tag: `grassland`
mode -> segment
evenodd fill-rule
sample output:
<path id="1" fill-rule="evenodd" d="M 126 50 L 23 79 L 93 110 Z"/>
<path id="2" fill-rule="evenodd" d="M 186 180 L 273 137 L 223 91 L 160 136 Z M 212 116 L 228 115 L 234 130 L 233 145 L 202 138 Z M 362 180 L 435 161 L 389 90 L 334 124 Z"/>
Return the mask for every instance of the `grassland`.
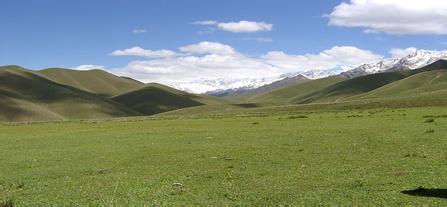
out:
<path id="1" fill-rule="evenodd" d="M 155 118 L 125 119 L 24 124 L 2 124 L 0 128 L 0 202 L 12 201 L 18 206 L 43 205 L 200 205 L 333 205 L 446 206 L 447 172 L 446 134 L 447 111 L 444 107 L 417 108 L 350 110 L 321 112 L 288 110 L 262 110 L 251 113 L 225 114 L 192 118 L 162 115 Z M 409 195 L 402 192 L 410 189 Z"/>

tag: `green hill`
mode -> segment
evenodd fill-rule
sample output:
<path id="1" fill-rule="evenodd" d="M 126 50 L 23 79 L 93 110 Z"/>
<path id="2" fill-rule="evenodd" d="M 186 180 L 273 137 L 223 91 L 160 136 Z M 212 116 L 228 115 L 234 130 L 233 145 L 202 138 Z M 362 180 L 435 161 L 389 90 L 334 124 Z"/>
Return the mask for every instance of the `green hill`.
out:
<path id="1" fill-rule="evenodd" d="M 354 97 L 362 97 L 362 94 L 366 94 L 384 87 L 392 87 L 396 88 L 396 86 L 403 90 L 408 87 L 407 81 L 399 82 L 410 77 L 410 82 L 413 82 L 412 85 L 417 85 L 418 87 L 425 84 L 424 80 L 418 80 L 425 76 L 418 76 L 418 74 L 426 72 L 427 73 L 432 73 L 436 70 L 442 70 L 447 68 L 447 61 L 441 60 L 422 68 L 414 70 L 410 70 L 393 72 L 381 73 L 369 75 L 343 81 L 330 86 L 295 100 L 294 103 L 300 104 L 307 103 L 335 102 L 348 100 Z"/>
<path id="2" fill-rule="evenodd" d="M 329 86 L 340 82 L 347 79 L 346 78 L 335 76 L 330 77 L 309 81 L 302 83 L 297 84 L 284 88 L 275 90 L 248 98 L 245 102 L 250 103 L 257 103 L 280 104 L 286 104 L 296 102 L 295 100 L 299 100 L 301 97 L 305 97 L 310 94 L 315 93 Z"/>
<path id="3" fill-rule="evenodd" d="M 447 79 L 447 61 L 442 60 L 420 69 L 376 74 L 350 79 L 338 76 L 334 76 L 305 82 L 259 94 L 251 94 L 245 97 L 243 102 L 232 100 L 223 100 L 216 97 L 192 94 L 174 89 L 160 84 L 144 84 L 128 78 L 115 76 L 101 70 L 81 71 L 75 71 L 63 69 L 49 69 L 41 71 L 32 71 L 16 66 L 8 66 L 0 67 L 0 121 L 33 121 L 105 118 L 155 114 L 172 111 L 167 114 L 206 114 L 210 112 L 219 113 L 267 110 L 295 110 L 338 109 L 388 107 L 429 106 L 447 106 Z"/>
<path id="4" fill-rule="evenodd" d="M 309 81 L 311 80 L 301 75 L 299 75 L 292 77 L 288 77 L 260 87 L 252 89 L 231 89 L 222 91 L 206 93 L 212 96 L 215 96 L 223 98 L 227 100 L 230 100 L 234 102 L 243 102 L 254 97 L 267 93 L 271 91 L 277 90 Z"/>
<path id="5" fill-rule="evenodd" d="M 417 70 L 411 70 L 373 74 L 350 79 L 346 79 L 336 76 L 315 80 L 273 91 L 248 99 L 247 102 L 282 104 L 298 104 L 321 103 L 326 103 L 345 102 L 351 100 L 358 100 L 372 98 L 395 98 L 397 94 L 401 96 L 410 95 L 414 96 L 415 93 L 421 93 L 425 91 L 429 91 L 445 89 L 447 85 L 444 78 L 445 76 L 443 71 L 439 71 L 447 68 L 447 61 L 441 60 Z"/>
<path id="6" fill-rule="evenodd" d="M 438 70 L 436 71 L 429 71 L 416 74 L 406 78 L 386 85 L 370 92 L 356 96 L 348 98 L 354 100 L 360 99 L 383 98 L 390 98 L 421 95 L 425 93 L 429 93 L 440 90 L 447 90 L 447 70 Z"/>
<path id="7" fill-rule="evenodd" d="M 162 85 L 152 83 L 154 84 L 147 84 L 147 86 L 133 91 L 128 92 L 112 97 L 112 100 L 118 102 L 127 107 L 131 109 L 139 112 L 143 114 L 150 115 L 183 108 L 196 106 L 208 104 L 217 104 L 222 103 L 219 99 L 212 97 L 201 95 L 192 94 L 181 91 Z"/>
<path id="8" fill-rule="evenodd" d="M 52 81 L 33 72 L 17 66 L 0 67 L 0 121 L 31 121 L 54 120 L 115 117 L 137 115 L 139 114 L 122 106 L 117 103 L 107 99 L 75 88 L 57 83 Z"/>
<path id="9" fill-rule="evenodd" d="M 119 77 L 102 70 L 94 70 L 82 71 L 66 69 L 58 68 L 51 68 L 36 72 L 42 75 L 53 81 L 61 84 L 66 85 L 86 91 L 92 93 L 108 97 L 120 94 L 124 92 L 136 89 L 143 86 L 145 84 L 132 79 L 123 77 Z"/>

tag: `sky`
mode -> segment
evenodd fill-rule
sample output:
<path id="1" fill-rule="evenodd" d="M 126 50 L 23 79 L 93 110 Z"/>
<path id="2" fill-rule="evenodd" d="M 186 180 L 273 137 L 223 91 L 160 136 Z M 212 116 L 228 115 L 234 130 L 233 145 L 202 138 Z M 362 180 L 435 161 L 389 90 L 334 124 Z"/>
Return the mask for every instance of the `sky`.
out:
<path id="1" fill-rule="evenodd" d="M 311 70 L 328 70 L 336 68 L 351 68 L 366 63 L 376 62 L 384 58 L 403 56 L 414 49 L 443 50 L 447 47 L 447 2 L 436 0 L 290 0 L 228 0 L 222 1 L 200 0 L 75 0 L 2 0 L 0 7 L 0 65 L 17 65 L 36 70 L 53 67 L 61 67 L 82 70 L 100 68 L 119 75 L 124 75 L 146 82 L 157 82 L 196 92 L 216 89 L 212 82 L 223 81 L 234 86 L 246 84 L 245 79 L 273 79 L 281 74 L 294 73 Z"/>

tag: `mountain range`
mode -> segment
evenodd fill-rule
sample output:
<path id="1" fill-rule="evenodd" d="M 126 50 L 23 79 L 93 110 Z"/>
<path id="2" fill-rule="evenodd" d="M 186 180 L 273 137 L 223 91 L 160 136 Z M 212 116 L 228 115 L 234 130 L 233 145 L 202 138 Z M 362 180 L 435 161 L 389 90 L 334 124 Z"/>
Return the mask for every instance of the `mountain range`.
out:
<path id="1" fill-rule="evenodd" d="M 188 114 L 189 110 L 204 112 L 236 108 L 264 107 L 293 105 L 300 107 L 366 107 L 418 106 L 439 105 L 447 105 L 447 61 L 443 60 L 446 56 L 445 52 L 435 53 L 428 51 L 418 51 L 402 58 L 385 60 L 375 64 L 366 64 L 352 70 L 346 71 L 339 74 L 316 79 L 311 79 L 301 74 L 287 76 L 281 79 L 257 88 L 246 88 L 222 91 L 206 94 L 193 94 L 163 85 L 155 83 L 146 84 L 126 77 L 120 77 L 102 70 L 81 71 L 59 68 L 52 68 L 38 71 L 30 70 L 17 66 L 6 66 L 0 67 L 0 121 L 12 121 L 17 122 L 86 119 L 97 119 L 119 117 L 146 116 L 168 112 L 176 114 L 178 110 Z"/>
<path id="2" fill-rule="evenodd" d="M 297 76 L 303 76 L 309 79 L 318 79 L 338 75 L 348 78 L 353 78 L 376 73 L 404 70 L 410 70 L 420 68 L 442 59 L 447 59 L 447 51 L 418 50 L 405 56 L 398 58 L 391 58 L 382 60 L 376 63 L 370 63 L 361 65 L 357 67 L 343 66 L 325 70 L 309 70 L 301 72 L 284 74 L 274 78 L 258 80 L 259 79 L 234 80 L 239 84 L 226 84 L 231 81 L 222 81 L 213 80 L 214 87 L 219 87 L 223 89 L 209 91 L 205 94 L 220 96 L 224 94 L 232 95 L 234 91 L 241 93 L 255 89 L 259 87 L 269 85 L 269 84 Z"/>

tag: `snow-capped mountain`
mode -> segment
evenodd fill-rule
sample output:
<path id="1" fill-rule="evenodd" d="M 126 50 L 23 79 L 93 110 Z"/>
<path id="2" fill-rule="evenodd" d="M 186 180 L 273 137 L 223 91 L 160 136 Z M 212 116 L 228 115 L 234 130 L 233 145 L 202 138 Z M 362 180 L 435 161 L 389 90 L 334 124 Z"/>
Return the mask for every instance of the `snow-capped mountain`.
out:
<path id="1" fill-rule="evenodd" d="M 209 95 L 216 96 L 220 97 L 233 95 L 237 96 L 238 95 L 244 95 L 260 93 L 286 87 L 292 85 L 308 81 L 310 80 L 302 75 L 296 75 L 292 77 L 282 76 L 282 79 L 260 87 L 248 89 L 249 88 L 244 88 L 230 89 L 224 90 L 210 91 L 205 94 Z"/>
<path id="2" fill-rule="evenodd" d="M 410 70 L 423 67 L 442 59 L 447 59 L 447 51 L 418 50 L 413 53 L 407 55 L 401 58 L 389 58 L 376 63 L 364 64 L 355 68 L 348 66 L 340 66 L 332 69 L 324 70 L 309 70 L 304 72 L 290 73 L 280 75 L 271 77 L 257 78 L 233 79 L 226 79 L 218 78 L 210 80 L 209 79 L 205 79 L 191 83 L 177 84 L 171 86 L 178 89 L 190 92 L 209 93 L 216 93 L 230 91 L 245 91 L 261 87 L 272 83 L 278 81 L 299 76 L 301 75 L 309 79 L 317 79 L 337 75 L 341 75 L 349 78 L 353 78 L 365 75 L 377 73 L 404 70 Z"/>
<path id="3" fill-rule="evenodd" d="M 302 75 L 310 79 L 317 79 L 332 76 L 337 75 L 343 72 L 353 69 L 353 67 L 343 66 L 345 67 L 340 67 L 327 70 L 311 70 L 304 72 L 296 73 L 295 76 L 298 75 Z"/>
<path id="4" fill-rule="evenodd" d="M 219 78 L 208 80 L 210 79 L 205 79 L 192 83 L 188 82 L 188 83 L 172 85 L 172 87 L 189 92 L 202 93 L 209 92 L 213 91 L 214 92 L 222 91 L 230 89 L 252 89 L 260 87 L 271 83 L 286 78 L 282 76 L 273 76 L 275 77 L 256 78 L 234 79 L 225 79 Z"/>
<path id="5" fill-rule="evenodd" d="M 358 67 L 354 69 L 344 72 L 340 74 L 346 77 L 351 78 L 357 77 L 370 74 L 385 72 L 397 71 L 402 70 L 411 70 L 423 67 L 435 62 L 441 59 L 447 59 L 447 51 L 435 51 L 423 50 L 419 50 L 415 52 L 401 58 L 392 58 L 383 60 L 377 63 L 371 64 L 365 64 Z"/>

